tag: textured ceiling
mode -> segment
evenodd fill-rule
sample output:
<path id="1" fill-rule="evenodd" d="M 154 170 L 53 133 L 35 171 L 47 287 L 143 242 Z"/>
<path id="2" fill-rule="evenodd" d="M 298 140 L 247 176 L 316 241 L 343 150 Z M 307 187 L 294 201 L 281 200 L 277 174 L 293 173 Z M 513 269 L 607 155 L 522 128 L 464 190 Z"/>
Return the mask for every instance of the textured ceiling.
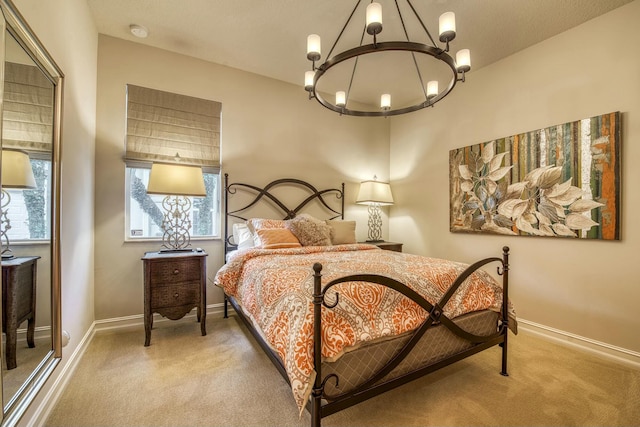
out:
<path id="1" fill-rule="evenodd" d="M 323 60 L 355 5 L 355 1 L 340 0 L 87 0 L 100 33 L 176 52 L 303 86 L 303 72 L 311 68 L 306 56 L 306 36 L 311 33 L 318 33 L 323 39 Z M 413 4 L 435 39 L 438 34 L 438 17 L 448 10 L 456 13 L 457 37 L 451 44 L 452 57 L 458 49 L 467 48 L 471 50 L 472 72 L 476 70 L 627 3 L 632 0 L 412 0 Z M 375 72 L 362 71 L 359 75 L 364 80 L 388 73 L 409 73 L 412 69 L 391 57 L 376 66 Z M 380 39 L 395 37 L 394 30 L 398 28 L 395 7 L 390 0 L 377 0 L 382 4 L 384 29 Z M 377 80 L 371 80 L 363 86 L 359 101 L 370 102 L 365 92 L 377 92 L 381 83 Z M 139 24 L 148 28 L 149 36 L 145 39 L 135 38 L 129 31 L 129 24 Z M 355 16 L 357 31 L 362 31 L 364 17 Z M 349 47 L 355 46 L 359 42 L 355 39 Z M 406 0 L 401 0 L 399 5 L 404 6 Z M 395 77 L 396 82 L 406 79 Z"/>

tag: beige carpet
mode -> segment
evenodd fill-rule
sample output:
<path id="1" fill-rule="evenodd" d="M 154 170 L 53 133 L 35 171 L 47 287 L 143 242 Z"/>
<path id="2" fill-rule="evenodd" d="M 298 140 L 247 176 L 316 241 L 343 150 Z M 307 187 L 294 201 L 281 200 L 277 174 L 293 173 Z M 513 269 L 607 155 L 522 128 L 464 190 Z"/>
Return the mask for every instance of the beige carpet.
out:
<path id="1" fill-rule="evenodd" d="M 208 336 L 201 337 L 196 322 L 156 322 L 149 347 L 145 347 L 143 330 L 98 335 L 93 340 L 63 395 L 47 421 L 48 426 L 309 426 L 309 414 L 305 411 L 300 419 L 287 384 L 235 316 L 224 320 L 210 316 L 207 320 Z M 385 394 L 323 419 L 323 426 L 465 426 L 478 425 L 569 426 L 640 425 L 640 371 L 561 346 L 521 333 L 510 340 L 510 377 L 499 375 L 500 349 L 493 348 Z"/>

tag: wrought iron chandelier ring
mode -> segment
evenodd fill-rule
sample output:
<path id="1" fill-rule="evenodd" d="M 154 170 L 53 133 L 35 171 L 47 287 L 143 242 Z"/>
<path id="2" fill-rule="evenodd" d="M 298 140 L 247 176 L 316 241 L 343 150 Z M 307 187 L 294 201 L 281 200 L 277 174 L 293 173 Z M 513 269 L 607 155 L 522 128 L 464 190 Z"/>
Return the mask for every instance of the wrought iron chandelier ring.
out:
<path id="1" fill-rule="evenodd" d="M 465 82 L 465 73 L 471 70 L 470 49 L 462 49 L 457 52 L 454 59 L 449 53 L 449 45 L 456 37 L 455 13 L 451 12 L 442 13 L 439 18 L 439 41 L 445 44 L 445 48 L 440 48 L 432 36 L 410 0 L 406 0 L 405 14 L 409 17 L 413 16 L 419 25 L 418 32 L 423 32 L 428 40 L 426 45 L 422 36 L 412 41 L 410 37 L 416 37 L 416 33 L 408 31 L 399 0 L 388 1 L 386 5 L 393 4 L 403 34 L 404 40 L 378 42 L 378 37 L 383 31 L 383 12 L 381 4 L 373 0 L 365 7 L 365 25 L 362 30 L 359 43 L 354 47 L 332 55 L 344 35 L 350 33 L 347 28 L 356 29 L 351 23 L 363 0 L 357 0 L 356 4 L 322 64 L 316 67 L 316 63 L 321 60 L 321 37 L 317 34 L 310 34 L 307 38 L 307 58 L 312 64 L 311 71 L 305 71 L 305 89 L 309 94 L 309 99 L 315 98 L 322 106 L 341 115 L 384 117 L 408 113 L 434 105 L 450 93 L 458 81 Z M 380 110 L 373 110 L 358 106 L 351 108 L 347 107 L 356 75 L 359 57 L 384 52 L 405 52 L 410 54 L 415 70 L 415 74 L 421 90 L 415 90 L 417 101 L 410 94 L 413 89 L 404 92 L 397 89 L 397 85 L 390 85 L 395 89 L 380 96 Z M 355 59 L 347 86 L 335 92 L 335 102 L 330 101 L 321 95 L 318 86 L 319 81 L 335 66 L 351 59 Z M 430 62 L 440 61 L 448 66 L 453 76 L 442 91 L 438 79 L 446 79 L 447 72 L 443 66 L 444 77 L 427 69 L 421 68 L 416 55 L 428 55 Z M 392 99 L 394 90 L 400 93 L 398 108 L 393 107 Z M 372 44 L 362 44 L 367 34 L 373 37 Z M 396 77 L 396 81 L 405 80 L 408 75 L 401 72 Z M 423 77 L 424 71 L 433 78 L 427 82 Z M 355 92 L 353 102 L 358 102 L 357 98 L 364 95 Z M 397 37 L 399 33 L 391 31 L 389 36 Z M 361 105 L 369 103 L 360 98 Z M 322 92 L 327 92 L 326 87 L 321 87 Z M 395 65 L 392 61 L 386 65 Z M 379 68 L 384 71 L 387 66 Z M 339 73 L 333 72 L 334 77 Z"/>
<path id="2" fill-rule="evenodd" d="M 314 98 L 325 107 L 338 113 L 348 115 L 374 117 L 399 115 L 415 111 L 433 105 L 452 91 L 458 80 L 464 81 L 464 71 L 457 70 L 455 61 L 445 50 L 415 42 L 391 41 L 393 42 L 381 42 L 355 47 L 340 53 L 329 59 L 315 69 L 313 85 L 310 90 L 310 98 Z M 330 102 L 320 95 L 317 89 L 318 81 L 333 67 L 345 61 L 364 55 L 377 53 L 385 51 L 405 51 L 428 55 L 445 63 L 451 69 L 452 77 L 446 89 L 442 91 L 435 96 L 408 107 L 396 109 L 377 111 L 371 111 L 351 109 Z M 457 78 L 460 71 L 462 78 Z"/>

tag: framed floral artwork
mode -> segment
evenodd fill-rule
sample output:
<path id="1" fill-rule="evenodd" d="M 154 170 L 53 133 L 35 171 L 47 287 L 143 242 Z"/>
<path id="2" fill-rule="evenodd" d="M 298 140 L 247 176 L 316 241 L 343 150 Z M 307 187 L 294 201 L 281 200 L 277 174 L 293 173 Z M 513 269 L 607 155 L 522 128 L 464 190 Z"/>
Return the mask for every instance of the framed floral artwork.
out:
<path id="1" fill-rule="evenodd" d="M 620 111 L 602 115 L 452 150 L 449 154 L 450 166 L 450 231 L 455 232 L 613 240 L 620 240 L 620 168 L 621 138 Z"/>

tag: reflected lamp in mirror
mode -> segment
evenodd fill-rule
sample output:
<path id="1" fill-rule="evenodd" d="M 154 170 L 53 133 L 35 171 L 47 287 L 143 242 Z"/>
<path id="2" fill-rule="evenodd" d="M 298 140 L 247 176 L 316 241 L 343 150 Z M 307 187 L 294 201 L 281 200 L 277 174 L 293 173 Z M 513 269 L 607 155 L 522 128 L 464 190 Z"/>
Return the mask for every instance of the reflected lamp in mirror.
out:
<path id="1" fill-rule="evenodd" d="M 206 191 L 202 169 L 203 168 L 196 166 L 160 163 L 153 163 L 151 169 L 147 192 L 149 194 L 165 195 L 162 205 L 164 210 L 163 220 L 161 226 L 163 233 L 163 248 L 160 252 L 177 251 L 189 251 L 191 222 L 190 216 L 191 202 L 189 196 L 196 197 L 206 197 Z"/>
<path id="2" fill-rule="evenodd" d="M 357 198 L 356 203 L 368 205 L 368 211 L 369 215 L 368 224 L 368 235 L 367 242 L 382 242 L 382 219 L 380 206 L 391 205 L 394 203 L 389 183 L 378 181 L 374 175 L 374 180 L 365 181 L 361 182 Z"/>
<path id="3" fill-rule="evenodd" d="M 8 216 L 8 210 L 11 200 L 11 196 L 5 189 L 32 189 L 36 188 L 36 184 L 29 156 L 27 152 L 21 150 L 9 149 L 2 149 L 1 176 L 1 183 L 2 187 L 1 196 L 0 233 L 0 242 L 2 245 L 2 259 L 6 259 L 13 258 L 9 244 L 8 232 L 11 228 L 10 220 Z"/>

